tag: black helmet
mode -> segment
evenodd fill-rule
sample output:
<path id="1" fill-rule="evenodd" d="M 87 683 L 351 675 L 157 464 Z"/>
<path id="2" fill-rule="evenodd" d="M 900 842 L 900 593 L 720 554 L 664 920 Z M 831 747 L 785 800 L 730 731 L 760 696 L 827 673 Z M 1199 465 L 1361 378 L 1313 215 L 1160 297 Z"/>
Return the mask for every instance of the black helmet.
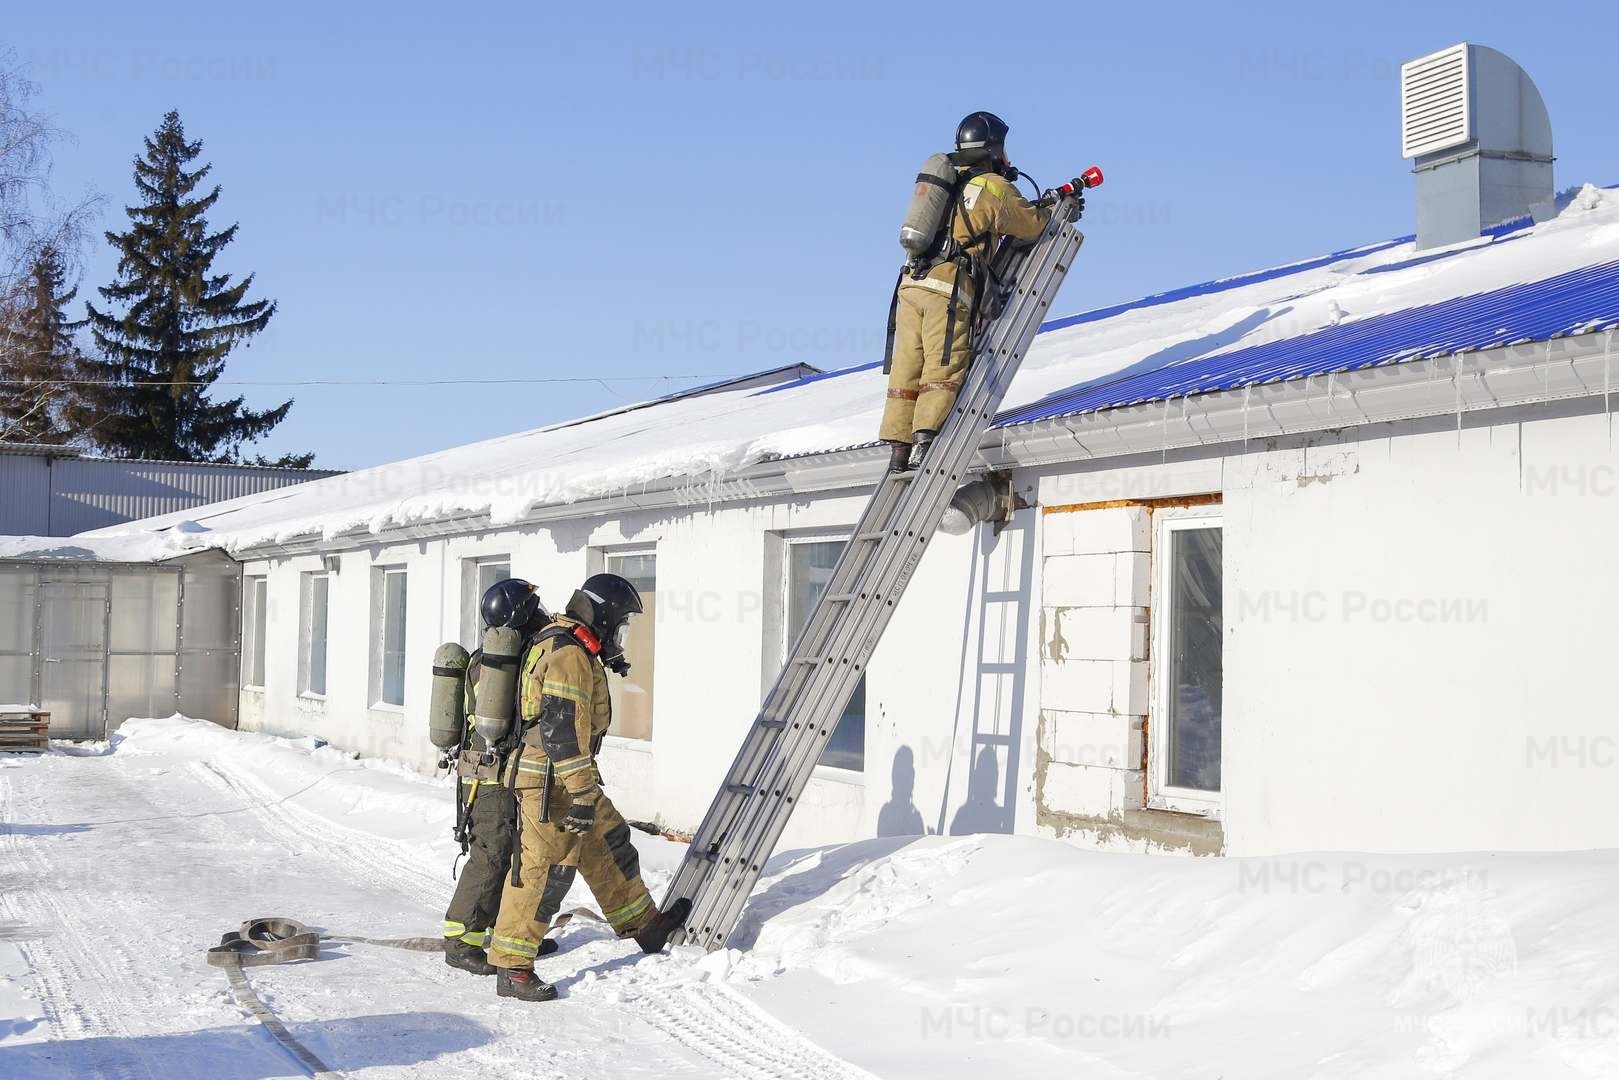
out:
<path id="1" fill-rule="evenodd" d="M 567 613 L 587 626 L 601 643 L 601 659 L 606 666 L 621 675 L 627 674 L 629 667 L 623 656 L 623 640 L 620 632 L 631 616 L 645 611 L 638 590 L 627 580 L 616 574 L 602 573 L 590 576 L 573 595 L 567 606 Z"/>
<path id="2" fill-rule="evenodd" d="M 958 126 L 956 135 L 957 159 L 958 164 L 975 164 L 995 162 L 1005 158 L 1004 143 L 1010 127 L 995 114 L 980 110 L 967 115 Z"/>
<path id="3" fill-rule="evenodd" d="M 497 582 L 484 593 L 480 603 L 480 613 L 486 628 L 510 627 L 521 631 L 549 618 L 532 584 L 522 579 L 511 578 Z"/>

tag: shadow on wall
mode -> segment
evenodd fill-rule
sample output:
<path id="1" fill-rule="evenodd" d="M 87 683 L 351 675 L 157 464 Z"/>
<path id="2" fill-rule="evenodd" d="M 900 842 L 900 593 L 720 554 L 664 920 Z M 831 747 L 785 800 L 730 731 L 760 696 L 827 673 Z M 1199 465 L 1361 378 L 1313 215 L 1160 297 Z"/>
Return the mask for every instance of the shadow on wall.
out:
<path id="1" fill-rule="evenodd" d="M 1009 833 L 1013 830 L 1009 808 L 996 801 L 1000 786 L 1000 765 L 995 746 L 983 746 L 978 753 L 968 783 L 967 797 L 952 819 L 949 831 L 950 835 L 965 835 L 979 833 Z"/>
<path id="2" fill-rule="evenodd" d="M 136 1071 L 153 1076 L 197 1076 L 217 1080 L 268 1080 L 297 1073 L 290 1058 L 255 1024 L 158 1035 L 91 1038 L 0 1046 L 0 1077 L 91 1076 Z M 333 1068 L 348 1071 L 378 1066 L 411 1066 L 490 1043 L 495 1033 L 465 1015 L 429 1012 L 360 1016 L 327 1021 L 288 1024 L 293 1035 Z"/>
<path id="3" fill-rule="evenodd" d="M 913 803 L 916 774 L 914 753 L 908 745 L 902 745 L 896 751 L 892 766 L 892 784 L 890 800 L 880 808 L 877 823 L 877 834 L 879 838 L 923 835 L 927 833 L 920 811 Z"/>
<path id="4" fill-rule="evenodd" d="M 1036 509 L 1024 509 L 999 531 L 981 525 L 969 575 L 969 606 L 965 620 L 954 728 L 950 739 L 950 763 L 936 820 L 936 832 L 952 835 L 1013 832 L 1030 652 L 1030 614 L 1034 586 Z M 964 799 L 946 824 L 948 807 L 960 796 L 955 775 L 959 749 L 969 766 Z"/>
<path id="5" fill-rule="evenodd" d="M 1002 792 L 1000 760 L 995 746 L 983 746 L 979 752 L 968 780 L 966 799 L 953 816 L 948 831 L 950 835 L 967 835 L 981 833 L 1011 833 L 1013 818 L 1008 807 L 997 800 Z M 895 753 L 892 768 L 892 786 L 890 800 L 880 808 L 877 823 L 877 836 L 881 838 L 929 835 L 923 819 L 913 800 L 916 775 L 913 750 L 903 744 Z"/>

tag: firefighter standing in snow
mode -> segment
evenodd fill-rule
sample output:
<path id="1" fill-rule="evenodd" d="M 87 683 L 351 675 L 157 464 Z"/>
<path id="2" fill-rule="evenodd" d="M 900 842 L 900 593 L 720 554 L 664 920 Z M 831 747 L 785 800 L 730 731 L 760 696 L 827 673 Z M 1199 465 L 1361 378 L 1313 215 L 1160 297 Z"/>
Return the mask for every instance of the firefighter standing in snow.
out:
<path id="1" fill-rule="evenodd" d="M 510 861 L 514 837 L 507 812 L 509 796 L 500 783 L 506 759 L 497 747 L 490 747 L 475 728 L 477 684 L 485 657 L 481 648 L 472 654 L 465 675 L 465 722 L 462 741 L 454 762 L 462 802 L 459 808 L 467 860 L 443 920 L 447 964 L 480 975 L 494 974 L 496 969 L 487 961 L 486 952 Z M 485 627 L 511 627 L 528 640 L 548 623 L 549 617 L 530 582 L 510 578 L 489 588 L 480 601 L 480 613 Z M 546 942 L 551 952 L 556 943 Z"/>
<path id="2" fill-rule="evenodd" d="M 507 765 L 506 786 L 515 793 L 519 842 L 492 936 L 489 958 L 498 969 L 497 994 L 527 1000 L 550 1000 L 557 992 L 533 973 L 533 962 L 576 874 L 582 872 L 606 919 L 621 937 L 634 937 L 646 952 L 659 952 L 690 909 L 684 900 L 660 914 L 643 882 L 629 827 L 601 789 L 595 754 L 612 718 L 606 670 L 627 674 L 622 642 L 629 618 L 644 610 L 638 593 L 628 581 L 616 575 L 600 574 L 589 577 L 569 602 L 566 613 L 553 619 L 528 648 L 522 664 L 520 710 L 523 727 L 520 753 Z"/>
<path id="3" fill-rule="evenodd" d="M 987 286 L 986 268 L 997 240 L 1004 235 L 1031 242 L 1040 236 L 1051 210 L 1027 202 L 1012 184 L 1018 175 L 1007 160 L 1004 143 L 1009 127 L 992 113 L 975 112 L 963 119 L 957 130 L 956 152 L 947 156 L 955 175 L 951 181 L 925 172 L 918 178 L 917 201 L 925 199 L 929 185 L 951 187 L 951 206 L 932 243 L 923 245 L 901 273 L 890 321 L 889 381 L 880 437 L 892 446 L 891 467 L 896 471 L 917 467 L 949 415 L 971 358 L 974 314 Z"/>

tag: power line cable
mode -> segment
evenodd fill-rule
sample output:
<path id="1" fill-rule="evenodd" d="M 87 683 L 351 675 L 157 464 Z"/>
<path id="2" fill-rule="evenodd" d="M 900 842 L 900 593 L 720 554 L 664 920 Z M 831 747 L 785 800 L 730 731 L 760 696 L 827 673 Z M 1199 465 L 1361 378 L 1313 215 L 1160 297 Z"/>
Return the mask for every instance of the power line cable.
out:
<path id="1" fill-rule="evenodd" d="M 69 386 L 102 386 L 118 388 L 147 387 L 196 387 L 203 388 L 233 386 L 248 387 L 418 387 L 492 385 L 594 384 L 651 382 L 713 378 L 713 375 L 691 374 L 660 374 L 641 376 L 599 376 L 528 378 L 494 378 L 334 380 L 217 380 L 212 382 L 178 380 L 164 381 L 159 380 L 117 381 L 76 379 L 30 380 L 0 379 L 0 386 L 44 387 L 48 385 Z"/>

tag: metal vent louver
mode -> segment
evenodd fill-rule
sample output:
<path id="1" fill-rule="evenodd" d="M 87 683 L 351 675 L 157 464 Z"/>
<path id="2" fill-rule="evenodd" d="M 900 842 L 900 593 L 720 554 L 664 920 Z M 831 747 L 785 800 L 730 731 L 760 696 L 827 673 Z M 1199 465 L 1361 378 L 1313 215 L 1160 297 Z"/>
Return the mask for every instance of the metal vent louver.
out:
<path id="1" fill-rule="evenodd" d="M 1403 157 L 1410 159 L 1463 144 L 1474 138 L 1469 100 L 1470 48 L 1463 43 L 1406 63 L 1401 68 L 1402 149 Z"/>

